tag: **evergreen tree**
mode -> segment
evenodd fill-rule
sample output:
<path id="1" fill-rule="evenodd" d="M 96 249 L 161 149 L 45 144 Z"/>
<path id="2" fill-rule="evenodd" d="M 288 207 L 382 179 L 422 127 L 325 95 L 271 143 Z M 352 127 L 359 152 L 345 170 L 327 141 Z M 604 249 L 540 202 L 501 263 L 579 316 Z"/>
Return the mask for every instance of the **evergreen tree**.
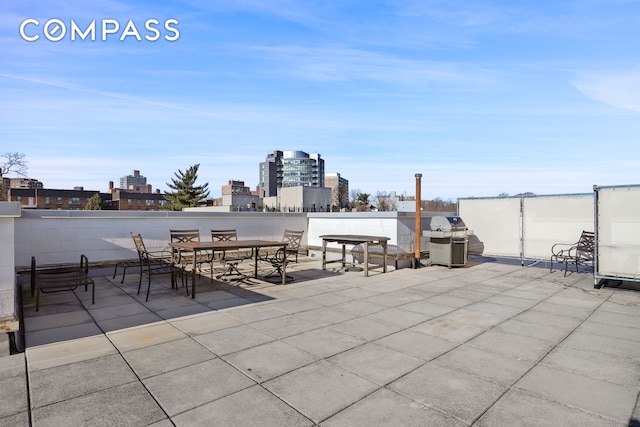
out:
<path id="1" fill-rule="evenodd" d="M 95 193 L 89 200 L 86 206 L 85 205 L 85 210 L 102 210 L 103 206 L 102 200 L 99 194 L 100 193 Z"/>
<path id="2" fill-rule="evenodd" d="M 196 206 L 200 200 L 205 199 L 209 196 L 208 183 L 203 185 L 195 186 L 199 164 L 191 166 L 184 172 L 181 170 L 174 174 L 176 178 L 172 178 L 172 183 L 165 183 L 174 192 L 165 192 L 164 197 L 171 202 L 166 208 L 169 210 L 179 211 L 186 207 L 192 207 Z"/>

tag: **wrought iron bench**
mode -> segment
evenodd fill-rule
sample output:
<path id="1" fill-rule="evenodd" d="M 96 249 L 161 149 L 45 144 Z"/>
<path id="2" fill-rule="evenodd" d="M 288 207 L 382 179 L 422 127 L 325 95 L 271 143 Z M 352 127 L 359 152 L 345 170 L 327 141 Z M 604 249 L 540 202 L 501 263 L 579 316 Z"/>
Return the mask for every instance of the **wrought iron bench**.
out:
<path id="1" fill-rule="evenodd" d="M 595 243 L 594 238 L 594 232 L 587 231 L 583 231 L 578 241 L 574 243 L 558 243 L 553 245 L 551 250 L 552 254 L 550 260 L 550 272 L 553 272 L 553 261 L 560 262 L 564 262 L 565 266 L 564 272 L 564 276 L 566 276 L 569 268 L 569 264 L 575 264 L 577 273 L 579 270 L 579 265 L 589 265 L 593 266 L 594 252 Z"/>

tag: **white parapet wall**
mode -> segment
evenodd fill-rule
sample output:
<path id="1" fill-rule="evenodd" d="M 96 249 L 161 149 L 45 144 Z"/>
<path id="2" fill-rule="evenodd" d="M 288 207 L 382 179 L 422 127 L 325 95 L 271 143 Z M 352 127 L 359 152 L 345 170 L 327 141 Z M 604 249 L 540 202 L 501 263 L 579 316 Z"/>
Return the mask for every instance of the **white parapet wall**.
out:
<path id="1" fill-rule="evenodd" d="M 169 229 L 200 229 L 201 240 L 210 240 L 210 229 L 237 228 L 239 238 L 274 240 L 281 240 L 285 228 L 306 229 L 307 219 L 305 214 L 278 214 L 247 212 L 224 213 L 203 211 L 199 212 L 138 212 L 116 211 L 65 211 L 31 210 L 22 212 L 22 216 L 16 221 L 15 234 L 15 266 L 24 267 L 29 265 L 31 257 L 35 256 L 38 264 L 50 264 L 79 262 L 80 254 L 85 254 L 91 262 L 99 262 L 126 259 L 136 259 L 137 255 L 130 233 L 141 233 L 148 250 L 165 248 L 169 240 Z"/>
<path id="2" fill-rule="evenodd" d="M 15 224 L 21 213 L 19 202 L 0 202 L 0 241 L 4 249 L 0 253 L 0 331 L 13 331 L 18 329 L 17 314 L 15 308 L 15 289 L 16 285 L 15 262 L 15 254 L 14 250 L 16 238 Z"/>

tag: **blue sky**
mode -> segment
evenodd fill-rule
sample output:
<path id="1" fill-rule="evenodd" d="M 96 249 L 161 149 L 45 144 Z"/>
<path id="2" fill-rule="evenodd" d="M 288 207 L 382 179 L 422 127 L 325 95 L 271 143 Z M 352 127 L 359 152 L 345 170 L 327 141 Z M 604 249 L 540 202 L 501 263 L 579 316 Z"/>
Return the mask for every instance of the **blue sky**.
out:
<path id="1" fill-rule="evenodd" d="M 479 0 L 323 0 L 313 1 L 273 0 L 97 1 L 1 0 L 0 5 L 0 152 L 24 152 L 29 163 L 29 177 L 41 180 L 47 188 L 74 188 L 106 191 L 108 183 L 139 169 L 150 184 L 164 191 L 176 171 L 200 163 L 199 183 L 208 182 L 213 197 L 228 180 L 242 180 L 253 189 L 258 183 L 258 166 L 272 150 L 301 150 L 322 155 L 327 172 L 337 172 L 350 181 L 350 188 L 374 195 L 380 192 L 415 193 L 415 173 L 422 173 L 422 198 L 480 197 L 531 192 L 538 194 L 590 193 L 594 185 L 640 184 L 640 1 L 634 0 Z M 68 33 L 58 42 L 48 40 L 44 34 L 45 23 L 53 18 L 63 21 Z M 71 20 L 84 30 L 96 20 L 96 40 L 70 40 Z M 116 19 L 122 28 L 102 41 L 101 22 Z M 159 40 L 145 41 L 147 19 L 158 19 Z M 41 37 L 31 43 L 20 37 L 20 25 L 27 19 L 38 19 L 39 25 L 26 25 L 25 35 Z M 161 25 L 169 19 L 177 20 L 178 39 L 170 42 L 163 37 L 175 35 Z M 119 40 L 131 19 L 142 40 L 132 34 Z"/>

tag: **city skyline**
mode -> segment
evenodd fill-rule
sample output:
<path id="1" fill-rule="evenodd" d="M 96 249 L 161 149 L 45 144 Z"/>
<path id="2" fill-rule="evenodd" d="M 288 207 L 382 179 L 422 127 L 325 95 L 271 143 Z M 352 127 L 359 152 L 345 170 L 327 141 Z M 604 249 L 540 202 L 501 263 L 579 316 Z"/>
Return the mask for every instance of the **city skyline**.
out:
<path id="1" fill-rule="evenodd" d="M 566 194 L 591 192 L 594 185 L 623 185 L 640 183 L 636 172 L 640 154 L 640 61 L 635 54 L 639 32 L 640 3 L 627 1 L 567 1 L 511 2 L 504 0 L 470 1 L 463 4 L 416 0 L 327 2 L 279 0 L 223 2 L 194 0 L 126 3 L 116 0 L 94 2 L 10 1 L 0 3 L 0 92 L 0 151 L 25 153 L 29 178 L 41 180 L 47 188 L 85 187 L 106 193 L 108 182 L 139 169 L 154 188 L 164 192 L 175 172 L 200 163 L 199 182 L 208 182 L 212 197 L 219 197 L 222 184 L 238 179 L 254 190 L 259 181 L 258 166 L 273 150 L 296 150 L 323 155 L 326 172 L 338 172 L 349 181 L 350 188 L 374 195 L 378 192 L 415 193 L 415 173 L 422 173 L 422 199 L 496 196 L 502 193 Z"/>

